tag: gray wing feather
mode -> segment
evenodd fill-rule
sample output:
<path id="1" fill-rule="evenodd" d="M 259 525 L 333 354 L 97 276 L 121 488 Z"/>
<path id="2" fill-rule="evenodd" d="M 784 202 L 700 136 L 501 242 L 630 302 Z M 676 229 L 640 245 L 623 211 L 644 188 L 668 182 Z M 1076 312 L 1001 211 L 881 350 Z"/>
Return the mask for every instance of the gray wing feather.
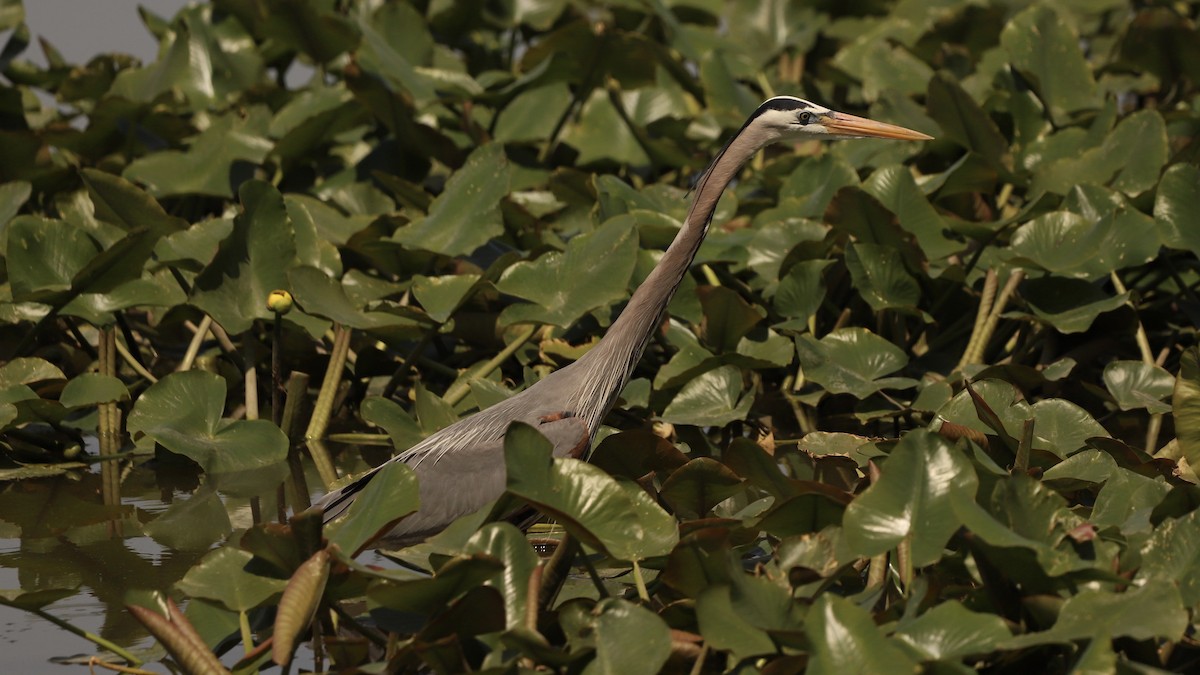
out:
<path id="1" fill-rule="evenodd" d="M 505 489 L 506 477 L 503 448 L 504 436 L 511 417 L 497 431 L 497 425 L 481 419 L 465 434 L 457 428 L 461 423 L 447 427 L 389 461 L 402 461 L 412 467 L 418 478 L 420 507 L 417 512 L 403 519 L 381 541 L 382 545 L 399 546 L 417 542 L 443 529 L 457 518 L 475 511 L 499 497 Z M 520 416 L 551 440 L 554 456 L 580 457 L 587 449 L 591 435 L 584 420 L 569 413 L 540 411 L 541 414 Z M 325 495 L 314 507 L 323 510 L 326 524 L 345 513 L 358 495 L 380 469 L 381 465 L 344 486 Z"/>

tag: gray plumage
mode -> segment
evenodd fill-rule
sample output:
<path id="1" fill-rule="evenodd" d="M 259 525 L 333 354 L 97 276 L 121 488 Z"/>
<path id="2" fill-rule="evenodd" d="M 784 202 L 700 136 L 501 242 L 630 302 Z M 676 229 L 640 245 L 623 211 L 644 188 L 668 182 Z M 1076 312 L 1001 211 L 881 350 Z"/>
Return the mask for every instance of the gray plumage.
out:
<path id="1" fill-rule="evenodd" d="M 499 497 L 505 488 L 504 434 L 512 422 L 521 421 L 539 429 L 553 443 L 555 457 L 584 455 L 604 419 L 628 381 L 662 315 L 691 264 L 705 236 L 719 198 L 744 164 L 762 147 L 783 139 L 876 137 L 915 140 L 929 139 L 924 134 L 839 113 L 798 98 L 783 96 L 765 101 L 721 150 L 697 182 L 694 199 L 679 233 L 601 341 L 581 358 L 504 401 L 437 432 L 388 461 L 409 463 L 419 480 L 419 511 L 400 521 L 377 545 L 396 547 L 415 543 L 441 530 L 456 519 L 477 510 Z M 378 468 L 325 496 L 315 507 L 324 510 L 326 523 L 343 514 Z"/>

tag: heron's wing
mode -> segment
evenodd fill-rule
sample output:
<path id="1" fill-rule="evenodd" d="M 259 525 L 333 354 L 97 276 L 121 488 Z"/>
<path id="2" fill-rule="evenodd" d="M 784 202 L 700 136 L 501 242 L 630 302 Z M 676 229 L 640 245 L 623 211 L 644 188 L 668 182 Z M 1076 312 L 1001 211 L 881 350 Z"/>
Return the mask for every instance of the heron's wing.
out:
<path id="1" fill-rule="evenodd" d="M 504 433 L 507 423 L 497 436 L 479 437 L 469 444 L 447 448 L 439 444 L 439 440 L 448 443 L 458 435 L 451 433 L 453 425 L 430 437 L 419 446 L 420 454 L 407 453 L 388 461 L 404 461 L 412 465 L 418 476 L 420 493 L 420 511 L 402 520 L 394 532 L 425 536 L 440 530 L 457 518 L 475 511 L 501 495 L 505 485 Z M 531 423 L 552 442 L 554 456 L 579 458 L 587 451 L 591 435 L 584 420 L 566 411 L 532 415 Z M 324 522 L 328 523 L 344 513 L 383 465 L 381 465 L 342 487 L 327 494 L 314 506 L 324 511 Z"/>

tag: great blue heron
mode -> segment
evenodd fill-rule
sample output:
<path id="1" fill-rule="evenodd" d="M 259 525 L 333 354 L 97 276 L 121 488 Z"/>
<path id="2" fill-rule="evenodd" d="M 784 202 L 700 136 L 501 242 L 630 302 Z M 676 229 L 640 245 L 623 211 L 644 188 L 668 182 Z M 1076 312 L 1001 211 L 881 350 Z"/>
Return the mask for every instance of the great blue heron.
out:
<path id="1" fill-rule="evenodd" d="M 680 230 L 663 256 L 599 343 L 575 362 L 552 373 L 520 393 L 437 432 L 389 461 L 409 463 L 419 479 L 419 510 L 398 523 L 378 544 L 403 547 L 440 531 L 456 519 L 477 510 L 499 497 L 505 489 L 506 477 L 503 443 L 507 428 L 516 420 L 536 427 L 553 443 L 555 456 L 579 457 L 588 449 L 606 415 L 627 382 L 646 345 L 702 243 L 720 196 L 744 164 L 758 151 L 772 142 L 869 137 L 905 140 L 930 140 L 930 135 L 838 112 L 798 98 L 783 95 L 764 101 L 717 155 L 696 183 L 695 196 Z M 324 510 L 326 523 L 342 514 L 379 468 L 326 495 L 316 506 Z"/>

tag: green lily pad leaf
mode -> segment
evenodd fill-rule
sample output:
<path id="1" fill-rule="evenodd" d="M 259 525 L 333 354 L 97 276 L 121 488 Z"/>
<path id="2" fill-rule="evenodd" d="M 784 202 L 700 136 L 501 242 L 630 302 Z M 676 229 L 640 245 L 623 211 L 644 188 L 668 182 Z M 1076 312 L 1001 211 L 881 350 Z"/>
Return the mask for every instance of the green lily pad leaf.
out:
<path id="1" fill-rule="evenodd" d="M 500 143 L 492 143 L 479 148 L 470 155 L 464 165 L 450 176 L 443 191 L 432 203 L 428 215 L 397 231 L 391 239 L 409 248 L 424 250 L 448 256 L 467 255 L 504 231 L 499 202 L 509 193 L 511 170 Z"/>
<path id="2" fill-rule="evenodd" d="M 835 394 L 848 393 L 862 400 L 882 388 L 906 388 L 917 385 L 915 381 L 899 378 L 879 379 L 904 367 L 909 360 L 903 350 L 864 328 L 844 328 L 830 333 L 818 341 L 808 334 L 796 337 L 797 350 L 805 377 Z"/>
<path id="3" fill-rule="evenodd" d="M 63 380 L 67 379 L 65 374 L 56 366 L 43 359 L 35 357 L 23 357 L 10 360 L 0 367 L 0 391 L 11 387 L 53 380 Z"/>
<path id="4" fill-rule="evenodd" d="M 1053 6 L 1035 5 L 1019 13 L 1006 24 L 1001 34 L 1001 44 L 1009 56 L 1013 65 L 1032 82 L 1042 100 L 1049 110 L 1056 124 L 1064 124 L 1072 112 L 1097 106 L 1096 86 L 1089 67 L 1079 47 L 1079 38 Z"/>
<path id="5" fill-rule="evenodd" d="M 811 483 L 816 487 L 813 491 L 787 498 L 771 508 L 761 519 L 757 525 L 760 529 L 778 537 L 788 537 L 818 532 L 830 526 L 836 526 L 843 522 L 846 502 L 845 493 L 819 483 Z"/>
<path id="6" fill-rule="evenodd" d="M 1065 457 L 1079 449 L 1085 447 L 1087 439 L 1098 436 L 1107 437 L 1108 433 L 1086 410 L 1067 400 L 1054 398 L 1038 401 L 1029 409 L 1035 421 L 1033 447 L 1049 451 L 1060 457 Z"/>
<path id="7" fill-rule="evenodd" d="M 235 220 L 233 232 L 222 244 L 213 262 L 196 277 L 191 301 L 208 313 L 229 333 L 241 333 L 249 329 L 255 319 L 270 319 L 274 317 L 266 305 L 267 296 L 276 289 L 290 289 L 286 271 L 294 264 L 296 248 L 281 194 L 270 184 L 252 180 L 239 190 L 243 211 Z"/>
<path id="8" fill-rule="evenodd" d="M 659 494 L 679 514 L 689 518 L 704 517 L 719 503 L 743 490 L 743 482 L 741 478 L 722 463 L 707 457 L 701 457 L 692 460 L 672 473 L 663 483 Z"/>
<path id="9" fill-rule="evenodd" d="M 391 439 L 394 447 L 398 452 L 410 448 L 426 436 L 415 419 L 398 404 L 392 400 L 378 396 L 369 396 L 362 401 L 359 411 L 364 420 L 384 429 Z"/>
<path id="10" fill-rule="evenodd" d="M 417 478 L 411 468 L 402 462 L 387 462 L 366 485 L 351 504 L 345 515 L 341 516 L 326 526 L 325 534 L 331 542 L 339 546 L 343 555 L 352 557 L 394 525 L 399 519 L 416 511 L 419 506 Z"/>
<path id="11" fill-rule="evenodd" d="M 637 238 L 629 217 L 618 217 L 610 220 L 593 232 L 577 236 L 568 242 L 566 251 L 547 253 L 536 260 L 519 262 L 506 269 L 496 284 L 498 290 L 531 301 L 506 307 L 500 315 L 500 325 L 534 322 L 568 327 L 583 315 L 626 297 L 626 291 L 636 260 Z"/>
<path id="12" fill-rule="evenodd" d="M 743 376 L 741 370 L 734 366 L 723 366 L 708 371 L 686 383 L 663 412 L 663 420 L 675 424 L 690 424 L 703 427 L 709 426 L 721 427 L 733 421 L 745 419 L 755 398 L 754 391 L 744 393 Z"/>
<path id="13" fill-rule="evenodd" d="M 1187 163 L 1179 163 L 1172 166 L 1163 174 L 1156 193 L 1153 213 L 1157 227 L 1165 245 L 1174 248 L 1188 250 L 1200 255 L 1200 167 Z"/>
<path id="14" fill-rule="evenodd" d="M 895 308 L 915 308 L 920 299 L 920 289 L 916 281 L 906 270 L 899 251 L 890 247 L 858 242 L 846 249 L 845 263 L 850 272 L 855 288 L 869 305 L 876 311 Z"/>
<path id="15" fill-rule="evenodd" d="M 534 428 L 517 422 L 510 426 L 505 438 L 508 492 L 529 502 L 558 519 L 571 534 L 590 546 L 600 549 L 621 560 L 640 560 L 668 553 L 678 540 L 674 519 L 651 502 L 636 505 L 628 492 L 610 476 L 592 465 L 573 459 L 551 457 L 551 442 Z M 655 518 L 647 520 L 641 515 L 648 510 L 657 512 Z"/>
<path id="16" fill-rule="evenodd" d="M 288 283 L 296 300 L 306 313 L 324 318 L 347 327 L 369 330 L 387 331 L 391 329 L 413 330 L 421 323 L 431 323 L 418 312 L 364 311 L 356 308 L 342 284 L 330 277 L 322 270 L 306 265 L 300 265 L 287 270 Z"/>
<path id="17" fill-rule="evenodd" d="M 26 203 L 32 192 L 32 185 L 26 181 L 13 181 L 0 185 L 0 231 L 11 219 L 16 216 L 22 206 Z"/>
<path id="18" fill-rule="evenodd" d="M 369 216 L 357 215 L 346 215 L 333 206 L 317 198 L 300 194 L 286 194 L 284 199 L 289 214 L 294 220 L 297 213 L 304 212 L 312 221 L 318 241 L 328 242 L 338 246 L 343 246 L 355 235 L 369 226 L 373 218 Z"/>
<path id="19" fill-rule="evenodd" d="M 412 286 L 414 295 L 431 318 L 439 322 L 445 322 L 471 295 L 481 277 L 476 274 L 463 274 L 435 277 L 427 277 L 414 274 Z"/>
<path id="20" fill-rule="evenodd" d="M 701 326 L 701 332 L 707 345 L 717 353 L 735 350 L 740 340 L 756 325 L 764 318 L 762 312 L 748 303 L 736 292 L 722 286 L 709 286 L 697 290 L 704 313 L 704 319 Z"/>
<path id="21" fill-rule="evenodd" d="M 206 488 L 198 491 L 186 500 L 174 502 L 171 507 L 144 526 L 144 532 L 157 542 L 174 550 L 187 551 L 204 551 L 231 532 L 231 524 L 224 504 L 216 491 Z"/>
<path id="22" fill-rule="evenodd" d="M 459 418 L 453 407 L 443 398 L 431 392 L 423 386 L 418 384 L 415 393 L 415 411 L 418 422 L 426 435 L 431 434 L 456 422 Z"/>
<path id="23" fill-rule="evenodd" d="M 886 551 L 906 539 L 911 542 L 911 553 L 914 565 L 923 566 L 939 561 L 946 542 L 961 525 L 954 511 L 952 500 L 956 494 L 961 498 L 973 498 L 978 486 L 978 479 L 967 457 L 941 437 L 923 430 L 914 430 L 904 435 L 883 464 L 881 477 L 846 508 L 844 523 L 846 541 L 854 552 L 867 558 Z"/>
<path id="24" fill-rule="evenodd" d="M 937 411 L 938 416 L 946 421 L 973 429 L 985 434 L 996 434 L 1001 432 L 992 426 L 998 422 L 1003 428 L 1003 434 L 1013 439 L 1021 437 L 1025 421 L 1033 417 L 1029 404 L 1019 398 L 1019 393 L 1014 386 L 1004 380 L 984 379 L 972 383 L 973 389 L 996 418 L 987 422 L 983 419 L 975 402 L 966 390 L 960 392 Z"/>
<path id="25" fill-rule="evenodd" d="M 1014 637 L 1001 644 L 1000 649 L 1021 649 L 1035 645 L 1061 643 L 1090 638 L 1099 634 L 1143 640 L 1161 639 L 1168 640 L 1179 639 L 1188 626 L 1187 613 L 1182 604 L 1179 590 L 1172 584 L 1164 581 L 1152 580 L 1139 587 L 1132 587 L 1123 593 L 1092 589 L 1084 589 L 1063 604 L 1054 626 L 1048 630 Z"/>
<path id="26" fill-rule="evenodd" d="M 793 342 L 789 338 L 769 330 L 766 341 L 758 341 L 747 338 L 740 339 L 735 353 L 748 359 L 747 366 L 753 368 L 787 367 L 792 361 L 795 350 Z"/>
<path id="27" fill-rule="evenodd" d="M 510 523 L 487 523 L 469 539 L 463 550 L 466 554 L 484 554 L 504 563 L 503 570 L 486 583 L 496 588 L 504 598 L 506 625 L 511 630 L 525 625 L 528 605 L 530 576 L 540 560 L 523 533 Z"/>
<path id="28" fill-rule="evenodd" d="M 799 203 L 789 203 L 788 210 L 793 216 L 805 218 L 820 218 L 839 189 L 849 186 L 857 186 L 859 182 L 858 174 L 851 165 L 831 154 L 825 154 L 819 157 L 801 163 L 796 170 L 792 171 L 780 189 L 779 198 L 781 202 L 788 200 L 795 200 Z"/>
<path id="29" fill-rule="evenodd" d="M 259 105 L 244 112 L 230 112 L 215 119 L 208 128 L 190 140 L 187 151 L 167 150 L 149 154 L 134 160 L 123 172 L 123 178 L 145 185 L 153 195 L 170 196 L 195 194 L 231 198 L 244 182 L 254 176 L 249 166 L 262 163 L 273 147 L 273 143 L 266 137 L 271 113 L 267 107 Z"/>
<path id="30" fill-rule="evenodd" d="M 164 237 L 157 242 L 154 253 L 158 263 L 179 265 L 193 271 L 198 271 L 211 262 L 218 251 L 220 243 L 229 236 L 233 228 L 233 220 L 225 218 L 214 218 L 195 223 L 186 230 Z"/>
<path id="31" fill-rule="evenodd" d="M 432 615 L 443 610 L 450 601 L 479 586 L 503 570 L 501 562 L 485 554 L 455 556 L 443 564 L 432 578 L 411 579 L 411 572 L 399 571 L 405 577 L 400 581 L 390 579 L 389 570 L 374 572 L 381 577 L 389 580 L 383 583 L 372 584 L 367 593 L 367 597 L 373 607 L 372 613 L 379 617 L 378 609 Z"/>
<path id="32" fill-rule="evenodd" d="M 696 614 L 701 633 L 711 648 L 731 652 L 734 658 L 741 659 L 762 654 L 774 653 L 777 648 L 774 642 L 766 632 L 752 623 L 735 609 L 732 600 L 733 589 L 726 585 L 710 585 L 696 597 Z"/>
<path id="33" fill-rule="evenodd" d="M 1138 195 L 1154 187 L 1168 158 L 1167 129 L 1164 121 L 1158 111 L 1142 110 L 1131 115 L 1120 122 L 1113 131 L 1104 137 L 1102 143 L 1083 151 L 1075 150 L 1056 160 L 1042 163 L 1036 169 L 1031 188 L 1035 193 L 1043 191 L 1065 194 L 1081 183 L 1103 184 L 1130 196 Z"/>
<path id="34" fill-rule="evenodd" d="M 323 64 L 356 47 L 360 39 L 354 23 L 334 10 L 332 6 L 325 3 L 307 2 L 294 4 L 284 0 L 267 0 L 260 29 L 264 35 L 291 49 L 304 53 L 318 63 Z"/>
<path id="35" fill-rule="evenodd" d="M 1118 671 L 1118 662 L 1116 654 L 1113 650 L 1111 638 L 1106 634 L 1101 633 L 1093 636 L 1089 642 L 1088 647 L 1073 665 L 1070 672 L 1074 675 L 1101 675 Z"/>
<path id="36" fill-rule="evenodd" d="M 1183 351 L 1180 357 L 1180 370 L 1177 377 L 1172 397 L 1172 405 L 1178 443 L 1189 464 L 1194 467 L 1200 467 L 1200 349 L 1192 347 Z"/>
<path id="37" fill-rule="evenodd" d="M 288 441 L 278 427 L 266 420 L 222 420 L 221 415 L 225 406 L 225 379 L 205 371 L 188 371 L 168 375 L 149 387 L 136 401 L 127 423 L 129 434 L 145 434 L 172 452 L 186 456 L 197 462 L 208 473 L 221 473 L 252 470 L 281 462 L 287 455 Z"/>
<path id="38" fill-rule="evenodd" d="M 836 55 L 833 62 L 841 69 L 862 80 L 863 96 L 869 101 L 875 101 L 886 92 L 897 92 L 909 95 L 923 93 L 933 72 L 930 67 L 902 45 L 893 44 L 888 35 L 873 31 L 865 31 Z M 894 25 L 898 22 L 887 21 L 882 26 Z"/>
<path id="39" fill-rule="evenodd" d="M 1002 618 L 996 615 L 969 611 L 958 601 L 950 600 L 934 607 L 916 619 L 900 623 L 893 637 L 910 645 L 924 656 L 924 660 L 958 660 L 972 655 L 983 654 L 994 651 L 1000 643 L 1013 636 Z"/>
<path id="40" fill-rule="evenodd" d="M 558 123 L 559 119 L 565 114 L 572 101 L 571 91 L 564 82 L 553 82 L 543 86 L 527 90 L 521 93 L 500 111 L 495 125 L 494 138 L 501 142 L 524 142 L 545 140 Z"/>
<path id="41" fill-rule="evenodd" d="M 1142 546 L 1141 552 L 1142 558 L 1137 577 L 1139 583 L 1157 582 L 1175 585 L 1178 589 L 1185 606 L 1193 610 L 1200 602 L 1200 576 L 1196 572 L 1200 565 L 1200 511 L 1193 511 L 1183 517 L 1164 520 Z"/>
<path id="42" fill-rule="evenodd" d="M 85 373 L 70 379 L 59 396 L 59 402 L 65 407 L 71 408 L 97 405 L 103 403 L 129 400 L 130 396 L 127 388 L 123 382 L 117 378 L 97 373 Z"/>
<path id="43" fill-rule="evenodd" d="M 1119 360 L 1108 363 L 1103 372 L 1103 381 L 1121 409 L 1128 410 L 1144 408 L 1153 413 L 1165 413 L 1171 411 L 1171 406 L 1163 400 L 1172 395 L 1175 385 L 1175 377 L 1161 367 L 1137 361 L 1123 361 Z"/>
<path id="44" fill-rule="evenodd" d="M 187 572 L 183 579 L 176 583 L 176 588 L 192 598 L 200 598 L 217 602 L 234 611 L 245 611 L 255 608 L 283 591 L 287 584 L 286 580 L 262 576 L 246 571 L 246 566 L 254 557 L 252 553 L 232 546 L 225 546 L 211 552 Z"/>
<path id="45" fill-rule="evenodd" d="M 1015 253 L 1058 275 L 1092 280 L 1107 276 L 1116 270 L 1149 262 L 1157 256 L 1160 244 L 1157 237 L 1148 234 L 1155 232 L 1151 219 L 1127 204 L 1121 195 L 1096 186 L 1076 186 L 1071 190 L 1065 205 L 1068 210 L 1044 214 L 1020 226 L 1014 234 L 1010 244 Z"/>
<path id="46" fill-rule="evenodd" d="M 1050 325 L 1063 334 L 1086 332 L 1100 314 L 1115 310 L 1125 305 L 1129 299 L 1128 292 L 1110 296 L 1095 285 L 1080 279 L 1066 279 L 1058 276 L 1024 280 L 1020 286 L 1021 294 L 1037 318 Z"/>
<path id="47" fill-rule="evenodd" d="M 1140 532 L 1149 532 L 1152 527 L 1150 519 L 1153 511 L 1162 501 L 1171 488 L 1164 481 L 1140 475 L 1126 469 L 1118 468 L 1105 483 L 1096 498 L 1090 520 L 1098 528 L 1119 527 L 1122 532 L 1129 534 Z"/>
<path id="48" fill-rule="evenodd" d="M 1118 467 L 1116 461 L 1107 453 L 1092 448 L 1074 454 L 1045 471 L 1042 480 L 1058 489 L 1066 491 L 1104 483 L 1114 474 Z"/>
<path id="49" fill-rule="evenodd" d="M 792 320 L 786 323 L 789 328 L 798 325 L 806 326 L 810 317 L 814 315 L 824 301 L 826 290 L 823 279 L 823 272 L 833 262 L 829 260 L 811 260 L 800 262 L 792 266 L 780 281 L 773 298 L 773 308 L 781 315 Z"/>
<path id="50" fill-rule="evenodd" d="M 847 673 L 887 672 L 892 673 L 919 673 L 922 669 L 905 651 L 885 638 L 869 612 L 847 599 L 835 597 L 828 593 L 820 596 L 808 613 L 805 632 L 812 646 L 811 655 L 806 672 L 810 675 L 829 675 Z"/>
<path id="51" fill-rule="evenodd" d="M 226 100 L 257 84 L 263 75 L 264 60 L 251 36 L 237 19 L 229 16 L 219 22 L 213 20 L 210 9 L 198 5 L 181 10 L 169 25 L 164 23 L 158 36 L 161 43 L 159 60 L 142 68 L 126 69 L 117 74 L 110 93 L 133 100 L 149 101 L 169 92 L 182 94 L 193 110 L 203 109 L 210 104 Z"/>
<path id="52" fill-rule="evenodd" d="M 7 254 L 6 262 L 13 301 L 35 301 L 50 304 L 57 298 L 64 298 L 71 289 L 73 280 L 100 251 L 96 243 L 81 229 L 62 221 L 32 216 L 18 216 L 7 227 Z"/>
<path id="53" fill-rule="evenodd" d="M 931 79 L 928 86 L 927 107 L 931 116 L 939 124 L 948 139 L 952 140 L 984 159 L 990 166 L 998 171 L 1007 173 L 1012 171 L 1013 163 L 1008 142 L 989 116 L 961 86 L 944 73 Z"/>
<path id="54" fill-rule="evenodd" d="M 766 210 L 756 215 L 754 223 L 754 236 L 745 245 L 746 261 L 745 266 L 767 280 L 779 277 L 780 270 L 790 251 L 798 245 L 807 242 L 820 242 L 826 237 L 829 228 L 819 222 L 797 217 L 792 213 L 786 204 L 781 204 L 779 208 Z M 831 263 L 827 261 L 804 261 L 797 264 L 812 262 Z M 724 199 L 733 193 L 727 193 Z"/>
<path id="55" fill-rule="evenodd" d="M 880 168 L 863 183 L 862 188 L 897 216 L 901 228 L 913 234 L 926 257 L 931 261 L 941 259 L 962 249 L 964 244 L 948 236 L 948 224 L 931 204 L 914 180 L 911 170 L 907 166 L 891 165 Z"/>
<path id="56" fill-rule="evenodd" d="M 95 325 L 105 325 L 113 322 L 111 313 L 133 307 L 172 307 L 183 303 L 188 299 L 168 269 L 161 269 L 155 273 L 118 283 L 106 292 L 82 292 L 61 309 L 63 314 L 80 317 Z M 113 265 L 112 270 L 114 278 L 126 274 L 118 265 Z M 121 256 L 112 256 L 108 262 L 118 264 Z M 101 280 L 92 288 L 110 285 Z M 111 248 L 100 256 L 105 256 L 116 249 Z M 148 236 L 134 235 L 140 238 L 149 238 Z"/>
<path id="57" fill-rule="evenodd" d="M 96 218 L 115 225 L 127 231 L 146 230 L 160 236 L 165 236 L 185 230 L 189 226 L 184 219 L 168 215 L 156 200 L 123 178 L 93 169 L 83 169 L 82 175 L 95 209 Z"/>
<path id="58" fill-rule="evenodd" d="M 593 90 L 581 109 L 577 122 L 567 127 L 562 134 L 563 141 L 579 151 L 576 165 L 583 166 L 606 161 L 616 162 L 623 165 L 644 166 L 651 161 L 645 149 L 616 108 L 603 87 Z"/>
<path id="59" fill-rule="evenodd" d="M 658 672 L 666 662 L 671 652 L 671 639 L 667 624 L 654 613 L 635 603 L 619 598 L 605 598 L 598 603 L 592 611 L 596 658 L 583 669 L 584 675 L 626 675 L 633 672 Z M 638 649 L 629 649 L 636 644 Z"/>

